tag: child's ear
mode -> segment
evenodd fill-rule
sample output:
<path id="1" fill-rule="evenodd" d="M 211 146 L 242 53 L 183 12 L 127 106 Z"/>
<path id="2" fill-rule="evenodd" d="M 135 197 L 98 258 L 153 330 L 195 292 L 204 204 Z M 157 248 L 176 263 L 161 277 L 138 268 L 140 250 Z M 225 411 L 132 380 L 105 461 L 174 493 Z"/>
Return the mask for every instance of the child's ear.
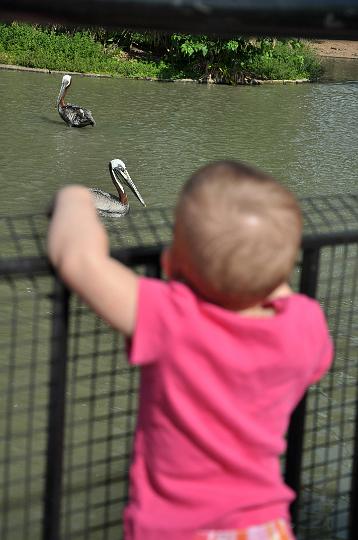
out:
<path id="1" fill-rule="evenodd" d="M 171 248 L 169 247 L 165 247 L 161 254 L 161 267 L 166 277 L 170 279 L 172 276 L 172 255 Z"/>

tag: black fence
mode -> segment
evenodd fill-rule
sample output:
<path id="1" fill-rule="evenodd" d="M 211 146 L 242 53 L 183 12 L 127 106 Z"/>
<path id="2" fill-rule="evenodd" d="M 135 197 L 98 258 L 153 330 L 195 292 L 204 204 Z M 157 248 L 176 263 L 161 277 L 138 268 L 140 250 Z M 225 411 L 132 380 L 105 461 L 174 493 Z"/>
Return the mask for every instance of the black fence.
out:
<path id="1" fill-rule="evenodd" d="M 45 254 L 46 218 L 42 215 L 0 217 L 0 238 L 2 249 L 0 267 L 0 540 L 121 540 L 122 510 L 127 496 L 127 473 L 136 416 L 138 372 L 126 364 L 123 338 L 107 326 L 85 307 L 75 295 L 71 294 L 51 270 Z M 358 272 L 358 195 L 303 199 L 305 231 L 301 257 L 293 277 L 293 287 L 319 300 L 326 313 L 336 349 L 335 362 L 330 372 L 320 384 L 312 387 L 293 415 L 288 435 L 288 447 L 282 463 L 286 480 L 300 495 L 291 510 L 299 540 L 356 540 L 358 536 L 358 443 L 357 416 L 358 346 L 357 294 Z M 160 276 L 159 257 L 162 246 L 170 240 L 172 224 L 171 210 L 155 209 L 117 220 L 105 220 L 111 239 L 114 256 L 146 275 Z"/>
<path id="2" fill-rule="evenodd" d="M 42 24 L 89 25 L 124 28 L 205 34 L 213 33 L 223 37 L 243 35 L 250 36 L 264 35 L 283 36 L 316 37 L 332 39 L 358 39 L 358 9 L 356 0 L 196 0 L 90 0 L 63 0 L 59 2 L 50 2 L 46 0 L 0 0 L 0 21 L 25 20 Z"/>

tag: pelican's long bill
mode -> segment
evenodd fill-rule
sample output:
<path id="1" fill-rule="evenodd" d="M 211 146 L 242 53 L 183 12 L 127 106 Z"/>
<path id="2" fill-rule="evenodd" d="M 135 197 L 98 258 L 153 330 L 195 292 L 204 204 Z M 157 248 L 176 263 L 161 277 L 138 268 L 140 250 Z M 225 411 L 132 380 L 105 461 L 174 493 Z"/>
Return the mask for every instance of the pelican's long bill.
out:
<path id="1" fill-rule="evenodd" d="M 66 86 L 64 82 L 62 82 L 59 94 L 57 98 L 56 105 L 58 106 L 60 102 L 63 97 L 65 92 Z"/>
<path id="2" fill-rule="evenodd" d="M 60 91 L 57 100 L 57 105 L 59 104 L 65 93 L 66 89 L 70 86 L 71 82 L 71 76 L 69 75 L 64 75 L 62 79 Z"/>
<path id="3" fill-rule="evenodd" d="M 130 176 L 127 170 L 124 166 L 113 166 L 112 170 L 115 176 L 121 190 L 122 191 L 124 190 L 123 189 L 120 183 L 120 181 L 119 176 L 124 179 L 124 180 L 129 187 L 139 200 L 143 206 L 147 206 L 146 205 L 142 197 L 133 181 Z"/>

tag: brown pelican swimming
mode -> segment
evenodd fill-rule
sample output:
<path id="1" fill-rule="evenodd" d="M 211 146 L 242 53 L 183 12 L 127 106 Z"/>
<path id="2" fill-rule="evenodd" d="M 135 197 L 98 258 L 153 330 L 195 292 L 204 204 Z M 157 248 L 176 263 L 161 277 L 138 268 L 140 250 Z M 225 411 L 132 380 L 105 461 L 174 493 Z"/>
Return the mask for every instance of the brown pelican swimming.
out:
<path id="1" fill-rule="evenodd" d="M 58 111 L 62 119 L 71 127 L 84 127 L 88 125 L 94 126 L 95 124 L 91 111 L 76 105 L 70 104 L 66 104 L 64 100 L 66 93 L 71 83 L 71 75 L 63 75 L 62 81 L 59 95 L 57 99 L 57 105 Z"/>
<path id="2" fill-rule="evenodd" d="M 123 161 L 118 159 L 114 159 L 109 162 L 109 170 L 113 183 L 116 188 L 118 193 L 118 197 L 103 191 L 97 188 L 92 188 L 91 191 L 94 197 L 95 205 L 98 210 L 118 216 L 126 215 L 129 211 L 129 202 L 123 186 L 120 180 L 123 179 L 133 192 L 142 204 L 144 206 L 146 206 L 144 201 L 129 174 Z"/>

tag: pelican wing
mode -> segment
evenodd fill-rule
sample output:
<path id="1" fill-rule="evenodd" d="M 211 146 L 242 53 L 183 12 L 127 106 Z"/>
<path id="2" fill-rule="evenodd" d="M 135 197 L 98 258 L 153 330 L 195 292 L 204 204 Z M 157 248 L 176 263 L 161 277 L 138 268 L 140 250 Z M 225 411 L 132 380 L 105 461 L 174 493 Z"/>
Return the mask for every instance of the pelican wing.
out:
<path id="1" fill-rule="evenodd" d="M 129 205 L 121 203 L 117 197 L 109 193 L 105 192 L 98 188 L 90 188 L 96 209 L 103 212 L 112 214 L 116 216 L 121 216 L 126 215 L 129 211 Z"/>
<path id="2" fill-rule="evenodd" d="M 83 127 L 89 125 L 95 125 L 95 121 L 90 110 L 81 107 L 76 105 L 71 104 L 67 104 L 59 110 L 60 116 L 64 119 L 66 123 L 73 127 Z"/>

